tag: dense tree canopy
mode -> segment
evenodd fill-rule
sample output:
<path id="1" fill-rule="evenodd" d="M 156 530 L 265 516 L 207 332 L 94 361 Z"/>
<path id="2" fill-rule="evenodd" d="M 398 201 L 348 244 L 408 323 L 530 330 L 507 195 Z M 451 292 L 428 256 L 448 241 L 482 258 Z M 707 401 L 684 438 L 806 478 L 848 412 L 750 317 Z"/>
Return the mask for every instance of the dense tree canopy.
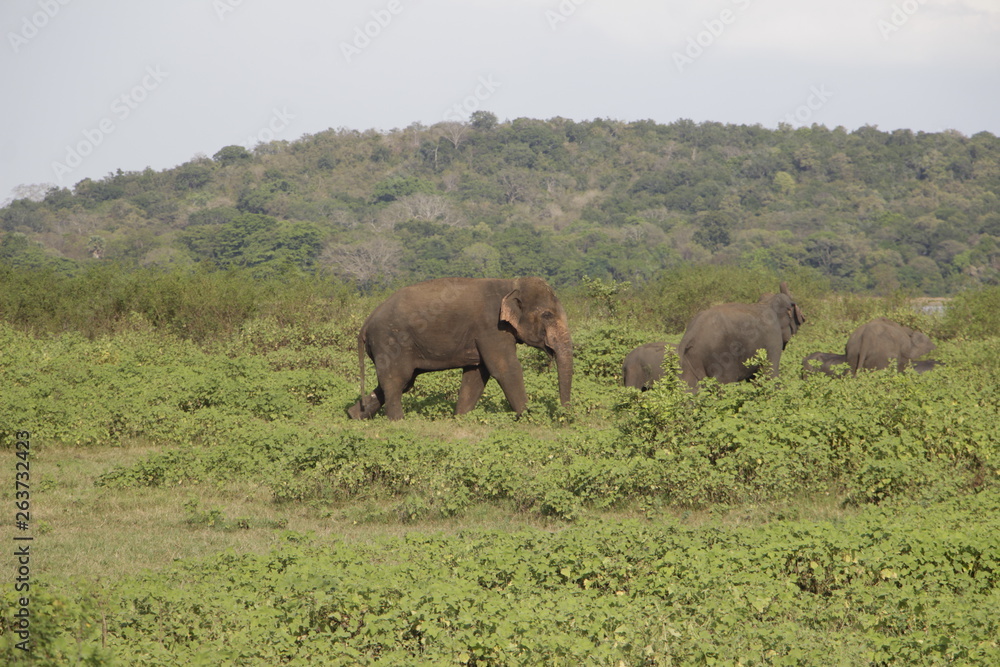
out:
<path id="1" fill-rule="evenodd" d="M 988 133 L 884 131 L 868 126 L 852 131 L 824 126 L 767 128 L 681 120 L 675 123 L 517 119 L 501 122 L 491 112 L 477 111 L 469 123 L 449 122 L 381 132 L 338 129 L 248 149 L 233 145 L 166 171 L 121 172 L 10 202 L 0 212 L 5 262 L 34 266 L 48 262 L 61 271 L 84 262 L 112 260 L 139 265 L 198 263 L 217 268 L 251 267 L 263 273 L 329 271 L 364 283 L 391 278 L 407 282 L 436 276 L 539 274 L 556 283 L 576 283 L 583 277 L 642 281 L 682 262 L 725 264 L 782 271 L 797 268 L 816 272 L 837 289 L 884 292 L 900 290 L 937 295 L 1000 281 L 1000 139 Z"/>

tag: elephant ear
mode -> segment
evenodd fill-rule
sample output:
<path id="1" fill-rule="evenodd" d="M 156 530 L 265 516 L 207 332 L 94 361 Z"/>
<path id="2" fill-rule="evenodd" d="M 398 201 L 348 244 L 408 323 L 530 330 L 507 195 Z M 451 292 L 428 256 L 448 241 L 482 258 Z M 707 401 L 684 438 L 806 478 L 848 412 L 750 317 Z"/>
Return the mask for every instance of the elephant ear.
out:
<path id="1" fill-rule="evenodd" d="M 523 310 L 522 309 L 523 305 L 520 296 L 520 289 L 515 289 L 504 296 L 501 302 L 500 313 L 500 320 L 509 323 L 515 330 L 519 330 Z"/>
<path id="2" fill-rule="evenodd" d="M 794 303 L 789 311 L 789 315 L 790 319 L 795 323 L 793 328 L 797 330 L 805 321 L 805 317 L 801 310 L 797 304 Z"/>

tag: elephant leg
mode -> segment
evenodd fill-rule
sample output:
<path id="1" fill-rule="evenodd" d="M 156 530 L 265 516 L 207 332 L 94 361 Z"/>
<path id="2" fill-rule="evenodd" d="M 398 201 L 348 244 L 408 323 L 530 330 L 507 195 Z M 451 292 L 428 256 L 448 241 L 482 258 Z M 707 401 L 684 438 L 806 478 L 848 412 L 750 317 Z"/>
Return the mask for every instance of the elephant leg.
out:
<path id="1" fill-rule="evenodd" d="M 399 376 L 385 377 L 379 377 L 379 385 L 383 392 L 383 402 L 386 416 L 391 420 L 398 420 L 403 418 L 403 412 L 401 398 L 403 393 L 413 387 L 414 376 L 412 373 L 407 375 L 405 379 Z"/>
<path id="2" fill-rule="evenodd" d="M 782 347 L 771 348 L 767 349 L 766 353 L 771 365 L 771 377 L 778 377 L 780 370 L 780 361 L 782 353 Z"/>
<path id="3" fill-rule="evenodd" d="M 464 368 L 456 408 L 456 415 L 465 414 L 473 409 L 484 392 L 485 386 L 490 377 L 489 371 L 482 365 Z"/>
<path id="4" fill-rule="evenodd" d="M 516 353 L 512 347 L 510 355 L 505 355 L 486 363 L 487 372 L 499 383 L 511 407 L 516 414 L 522 414 L 527 404 L 527 400 L 523 377 L 523 371 L 516 357 Z"/>
<path id="5" fill-rule="evenodd" d="M 641 389 L 643 385 L 643 378 L 641 372 L 634 367 L 634 364 L 628 364 L 623 367 L 622 382 L 623 386 Z"/>

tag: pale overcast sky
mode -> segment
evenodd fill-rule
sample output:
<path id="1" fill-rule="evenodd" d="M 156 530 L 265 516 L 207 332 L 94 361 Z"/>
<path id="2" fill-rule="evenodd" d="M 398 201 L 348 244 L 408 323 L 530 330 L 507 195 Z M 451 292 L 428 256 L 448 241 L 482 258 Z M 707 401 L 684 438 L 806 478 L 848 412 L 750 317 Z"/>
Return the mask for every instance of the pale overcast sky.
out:
<path id="1" fill-rule="evenodd" d="M 232 144 L 252 146 L 260 139 L 292 139 L 331 128 L 388 129 L 465 117 L 476 108 L 489 110 L 503 120 L 519 117 L 674 121 L 680 118 L 777 127 L 778 123 L 893 129 L 1000 133 L 1000 0 L 423 0 L 160 0 L 5 0 L 0 7 L 0 81 L 4 95 L 0 113 L 0 202 L 19 184 L 51 183 L 69 187 L 85 177 L 100 178 L 115 170 L 165 169 Z"/>

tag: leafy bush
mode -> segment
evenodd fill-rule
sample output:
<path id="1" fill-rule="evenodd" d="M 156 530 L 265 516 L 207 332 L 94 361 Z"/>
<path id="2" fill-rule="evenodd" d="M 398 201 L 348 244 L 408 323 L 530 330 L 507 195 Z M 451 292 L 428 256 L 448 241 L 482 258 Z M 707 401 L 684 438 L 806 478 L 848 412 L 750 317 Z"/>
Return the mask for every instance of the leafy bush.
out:
<path id="1" fill-rule="evenodd" d="M 959 293 L 947 305 L 943 327 L 945 333 L 953 337 L 982 338 L 1000 335 L 1000 286 L 994 286 Z"/>
<path id="2" fill-rule="evenodd" d="M 873 508 L 836 522 L 785 520 L 743 527 L 711 522 L 695 527 L 676 522 L 588 521 L 561 531 L 468 531 L 455 535 L 413 533 L 351 544 L 339 540 L 301 546 L 291 533 L 282 547 L 267 555 L 220 554 L 203 560 L 176 563 L 160 572 L 111 581 L 101 597 L 65 598 L 44 593 L 38 599 L 51 614 L 39 615 L 37 664 L 55 664 L 89 655 L 89 665 L 111 661 L 157 665 L 192 663 L 284 664 L 307 660 L 327 664 L 411 664 L 415 662 L 471 664 L 678 664 L 759 662 L 763 664 L 994 664 L 1000 657 L 1000 624 L 994 611 L 1000 599 L 1000 495 L 994 492 L 905 509 Z M 7 664 L 17 664 L 5 631 L 0 648 Z"/>
<path id="3" fill-rule="evenodd" d="M 690 321 L 698 312 L 720 303 L 740 302 L 755 303 L 763 294 L 777 292 L 781 281 L 788 281 L 790 290 L 800 304 L 806 301 L 817 292 L 816 281 L 808 272 L 796 272 L 793 276 L 782 278 L 771 272 L 757 271 L 726 266 L 695 266 L 678 268 L 663 272 L 657 279 L 636 292 L 636 299 L 650 309 L 659 326 L 663 331 L 673 334 L 682 334 Z"/>
<path id="4" fill-rule="evenodd" d="M 620 383 L 622 374 L 622 364 L 626 355 L 637 346 L 653 341 L 649 335 L 623 324 L 608 323 L 595 325 L 573 332 L 573 344 L 574 372 L 584 374 L 595 379 L 607 380 Z"/>

